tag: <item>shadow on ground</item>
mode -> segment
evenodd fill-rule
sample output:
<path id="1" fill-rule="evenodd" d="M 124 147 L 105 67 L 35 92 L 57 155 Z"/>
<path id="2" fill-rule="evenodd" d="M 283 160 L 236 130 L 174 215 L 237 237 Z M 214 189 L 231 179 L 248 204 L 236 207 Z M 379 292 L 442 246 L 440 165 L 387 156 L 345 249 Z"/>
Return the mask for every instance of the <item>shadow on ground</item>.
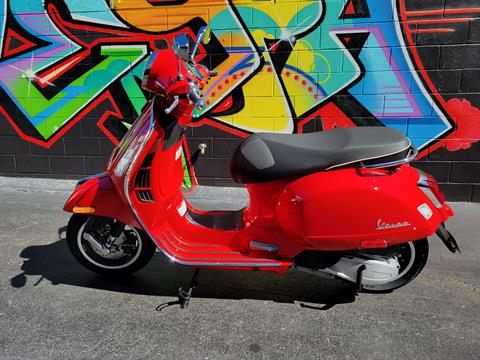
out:
<path id="1" fill-rule="evenodd" d="M 173 265 L 158 253 L 145 268 L 130 277 L 120 278 L 106 278 L 91 272 L 79 265 L 70 253 L 65 238 L 60 239 L 48 245 L 30 246 L 21 251 L 20 256 L 23 260 L 19 274 L 11 278 L 11 285 L 16 288 L 27 286 L 36 286 L 46 280 L 50 281 L 53 285 L 62 284 L 135 294 L 154 295 L 165 297 L 176 297 L 180 286 L 189 283 L 194 270 L 190 268 Z M 315 276 L 291 270 L 282 276 L 267 273 L 211 270 L 202 270 L 200 274 L 200 287 L 194 291 L 194 297 L 225 299 L 250 299 L 263 300 L 287 303 L 300 302 L 306 306 L 321 309 L 327 309 L 336 304 L 354 302 L 356 293 L 354 287 L 342 282 L 332 280 L 322 279 Z M 319 303 L 326 306 L 318 307 Z"/>

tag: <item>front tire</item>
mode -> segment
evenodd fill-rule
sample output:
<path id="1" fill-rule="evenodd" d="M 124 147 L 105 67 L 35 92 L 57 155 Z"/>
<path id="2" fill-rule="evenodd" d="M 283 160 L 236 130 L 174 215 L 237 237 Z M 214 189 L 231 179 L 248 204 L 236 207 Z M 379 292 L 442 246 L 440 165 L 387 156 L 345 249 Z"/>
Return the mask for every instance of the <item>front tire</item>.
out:
<path id="1" fill-rule="evenodd" d="M 118 251 L 107 254 L 103 254 L 96 249 L 89 241 L 85 240 L 85 226 L 89 216 L 78 215 L 74 214 L 69 221 L 67 228 L 67 243 L 72 254 L 80 264 L 92 271 L 100 274 L 114 276 L 125 275 L 129 275 L 143 268 L 151 259 L 155 252 L 155 247 L 153 243 L 143 231 L 130 227 L 126 226 L 121 235 L 125 237 L 125 244 L 120 247 Z M 97 234 L 90 234 L 95 237 Z"/>
<path id="2" fill-rule="evenodd" d="M 424 267 L 427 261 L 429 251 L 428 238 L 423 239 L 403 244 L 400 245 L 398 251 L 395 255 L 399 259 L 400 265 L 399 273 L 398 277 L 386 283 L 375 285 L 366 285 L 362 288 L 364 292 L 381 293 L 390 292 L 405 285 L 417 277 Z"/>

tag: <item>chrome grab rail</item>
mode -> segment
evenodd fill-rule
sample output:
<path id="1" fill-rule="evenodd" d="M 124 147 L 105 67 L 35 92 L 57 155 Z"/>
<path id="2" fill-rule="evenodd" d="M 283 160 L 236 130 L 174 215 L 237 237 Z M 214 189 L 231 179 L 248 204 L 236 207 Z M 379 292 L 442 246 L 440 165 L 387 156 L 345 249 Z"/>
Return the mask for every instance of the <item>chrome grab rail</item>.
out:
<path id="1" fill-rule="evenodd" d="M 409 154 L 406 158 L 399 160 L 388 162 L 382 163 L 378 163 L 366 165 L 362 163 L 360 167 L 368 169 L 371 168 L 385 168 L 392 167 L 400 165 L 411 162 L 412 161 L 416 158 L 418 154 L 418 150 L 416 148 L 412 147 L 411 146 Z"/>

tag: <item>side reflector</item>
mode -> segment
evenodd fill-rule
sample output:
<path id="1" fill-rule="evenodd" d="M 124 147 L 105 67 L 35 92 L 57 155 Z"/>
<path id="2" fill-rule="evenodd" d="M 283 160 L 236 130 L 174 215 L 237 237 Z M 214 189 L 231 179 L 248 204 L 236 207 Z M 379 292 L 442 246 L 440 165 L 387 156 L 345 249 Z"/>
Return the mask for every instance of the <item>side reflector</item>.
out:
<path id="1" fill-rule="evenodd" d="M 368 241 L 362 241 L 360 244 L 360 248 L 364 249 L 373 248 L 386 248 L 387 246 L 387 242 L 384 240 L 374 240 L 370 241 L 366 240 Z"/>
<path id="2" fill-rule="evenodd" d="M 74 207 L 73 209 L 73 213 L 78 214 L 93 214 L 95 212 L 95 208 L 91 207 Z"/>
<path id="3" fill-rule="evenodd" d="M 250 247 L 252 250 L 261 251 L 273 252 L 277 252 L 279 248 L 277 245 L 271 244 L 255 241 L 252 240 L 250 243 Z"/>

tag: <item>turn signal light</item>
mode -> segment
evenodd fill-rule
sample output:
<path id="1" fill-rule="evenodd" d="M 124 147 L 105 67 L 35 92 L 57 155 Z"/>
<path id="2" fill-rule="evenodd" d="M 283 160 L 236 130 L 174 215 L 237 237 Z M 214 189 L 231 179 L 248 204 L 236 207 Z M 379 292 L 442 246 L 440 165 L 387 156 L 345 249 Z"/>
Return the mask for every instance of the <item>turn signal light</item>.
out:
<path id="1" fill-rule="evenodd" d="M 95 212 L 95 208 L 91 207 L 74 207 L 73 209 L 73 213 L 78 214 L 93 214 Z"/>
<path id="2" fill-rule="evenodd" d="M 427 196 L 437 208 L 442 208 L 445 202 L 445 198 L 440 189 L 437 182 L 435 180 L 432 175 L 419 170 L 417 170 L 420 176 L 418 181 L 418 185 L 420 188 Z"/>

